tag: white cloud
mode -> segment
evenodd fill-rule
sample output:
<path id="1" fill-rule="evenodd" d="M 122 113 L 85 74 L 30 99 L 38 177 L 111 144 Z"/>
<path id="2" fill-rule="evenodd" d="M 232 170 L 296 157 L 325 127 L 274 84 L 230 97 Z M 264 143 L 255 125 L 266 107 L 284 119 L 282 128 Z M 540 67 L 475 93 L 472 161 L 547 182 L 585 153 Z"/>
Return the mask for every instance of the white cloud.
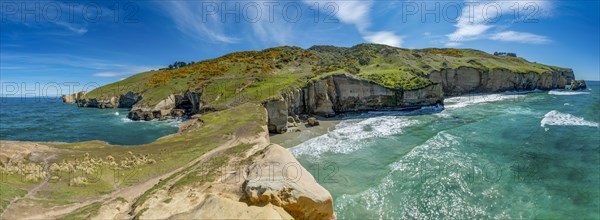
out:
<path id="1" fill-rule="evenodd" d="M 402 45 L 404 36 L 399 36 L 389 31 L 379 31 L 373 32 L 368 30 L 371 23 L 370 17 L 371 7 L 374 1 L 368 0 L 353 1 L 337 0 L 332 1 L 327 1 L 327 3 L 333 3 L 336 9 L 335 17 L 344 23 L 354 25 L 362 36 L 364 40 L 368 41 L 372 43 L 384 44 L 392 46 L 399 47 Z M 311 0 L 304 0 L 305 3 L 311 6 L 316 4 L 315 2 L 322 6 L 324 2 Z"/>
<path id="2" fill-rule="evenodd" d="M 398 36 L 391 32 L 383 31 L 379 32 L 377 32 L 363 36 L 364 39 L 370 42 L 379 44 L 383 44 L 396 47 L 401 47 L 401 46 L 403 42 L 403 38 L 402 36 Z"/>
<path id="3" fill-rule="evenodd" d="M 339 20 L 345 23 L 355 25 L 360 32 L 364 32 L 370 23 L 369 14 L 372 3 L 371 1 L 330 1 L 337 6 L 338 12 L 337 10 L 336 16 Z"/>
<path id="4" fill-rule="evenodd" d="M 445 46 L 448 47 L 456 47 L 461 45 L 461 43 L 457 42 L 449 42 L 445 43 Z"/>
<path id="5" fill-rule="evenodd" d="M 95 76 L 100 77 L 112 77 L 120 75 L 122 75 L 122 73 L 112 72 L 101 72 L 99 73 L 92 74 Z"/>
<path id="6" fill-rule="evenodd" d="M 456 31 L 448 35 L 447 34 L 448 39 L 452 42 L 458 42 L 478 39 L 480 37 L 489 29 L 493 26 L 481 24 L 462 24 L 460 23 L 455 26 L 457 27 Z"/>
<path id="7" fill-rule="evenodd" d="M 534 34 L 525 32 L 508 31 L 504 32 L 497 33 L 490 37 L 490 39 L 494 40 L 510 42 L 528 43 L 537 44 L 543 44 L 551 42 L 551 40 L 544 36 Z"/>
<path id="8" fill-rule="evenodd" d="M 158 3 L 163 7 L 163 11 L 166 11 L 175 24 L 178 30 L 191 37 L 200 40 L 205 40 L 207 39 L 223 43 L 235 43 L 240 42 L 238 38 L 231 37 L 224 34 L 224 24 L 219 21 L 220 17 L 219 15 L 202 15 L 202 1 L 162 1 Z M 203 16 L 207 16 L 204 19 Z"/>
<path id="9" fill-rule="evenodd" d="M 270 43 L 275 42 L 280 45 L 286 45 L 290 40 L 293 36 L 293 28 L 291 24 L 284 22 L 283 18 L 278 18 L 271 21 L 267 18 L 263 18 L 255 22 L 251 23 L 251 27 L 254 34 L 257 39 L 264 42 Z"/>
<path id="10" fill-rule="evenodd" d="M 551 41 L 546 37 L 533 34 L 510 31 L 503 32 L 505 36 L 504 39 L 516 39 L 514 40 L 503 40 L 499 34 L 490 36 L 487 32 L 492 29 L 498 28 L 496 24 L 502 18 L 512 17 L 516 7 L 535 12 L 526 16 L 522 13 L 515 17 L 522 19 L 527 19 L 531 20 L 543 17 L 550 16 L 554 6 L 552 1 L 530 1 L 524 2 L 502 1 L 477 1 L 467 0 L 455 26 L 456 30 L 452 33 L 448 34 L 446 45 L 458 45 L 462 42 L 481 39 L 487 39 L 503 41 L 516 41 L 524 43 L 545 43 Z M 535 40 L 523 40 L 523 36 L 535 37 Z"/>

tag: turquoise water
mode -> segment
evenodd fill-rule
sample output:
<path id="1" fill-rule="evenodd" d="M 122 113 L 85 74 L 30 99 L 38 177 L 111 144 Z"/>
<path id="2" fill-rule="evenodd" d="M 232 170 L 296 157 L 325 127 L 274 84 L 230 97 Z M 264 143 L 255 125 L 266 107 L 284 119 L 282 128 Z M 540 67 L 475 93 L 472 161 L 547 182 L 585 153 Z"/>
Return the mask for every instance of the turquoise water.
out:
<path id="1" fill-rule="evenodd" d="M 336 215 L 340 219 L 396 219 L 400 218 L 439 219 L 491 218 L 496 219 L 600 219 L 600 97 L 600 87 L 598 83 L 590 83 L 591 90 L 576 92 L 552 91 L 529 93 L 510 93 L 452 98 L 445 101 L 445 109 L 435 108 L 415 113 L 373 112 L 353 117 L 337 125 L 335 130 L 327 134 L 310 140 L 290 149 L 299 160 L 333 196 Z"/>
<path id="2" fill-rule="evenodd" d="M 591 90 L 576 92 L 557 91 L 528 93 L 510 93 L 452 98 L 445 101 L 445 109 L 434 107 L 411 113 L 387 112 L 373 112 L 353 116 L 337 125 L 334 131 L 289 149 L 333 196 L 336 214 L 339 219 L 441 218 L 446 219 L 483 218 L 518 219 L 600 219 L 600 127 L 600 85 L 590 83 Z M 53 141 L 73 142 L 91 140 L 102 140 L 114 144 L 132 145 L 148 143 L 177 130 L 178 121 L 133 122 L 125 118 L 128 110 L 80 108 L 62 103 L 56 99 L 38 99 L 2 98 L 0 102 L 0 140 Z"/>
<path id="3" fill-rule="evenodd" d="M 65 104 L 57 98 L 32 98 L 0 97 L 0 140 L 39 141 L 68 142 L 76 142 L 92 140 L 101 140 L 112 144 L 125 145 L 133 145 L 149 143 L 160 137 L 176 132 L 179 124 L 177 121 L 165 121 L 135 122 L 126 118 L 128 109 L 110 109 L 78 108 L 72 104 Z"/>

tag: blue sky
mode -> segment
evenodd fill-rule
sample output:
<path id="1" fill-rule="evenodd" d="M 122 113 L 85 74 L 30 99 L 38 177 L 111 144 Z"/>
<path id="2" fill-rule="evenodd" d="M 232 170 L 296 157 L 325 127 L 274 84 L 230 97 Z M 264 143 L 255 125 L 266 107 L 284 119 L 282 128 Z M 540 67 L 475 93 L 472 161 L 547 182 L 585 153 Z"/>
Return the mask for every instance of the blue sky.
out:
<path id="1" fill-rule="evenodd" d="M 220 56 L 233 51 L 258 50 L 274 46 L 289 45 L 307 48 L 313 45 L 327 45 L 348 46 L 366 42 L 379 43 L 408 48 L 445 47 L 473 48 L 492 53 L 496 51 L 514 52 L 528 60 L 553 65 L 573 68 L 578 79 L 600 80 L 600 14 L 599 1 L 478 1 L 325 1 L 303 0 L 299 1 L 162 1 L 94 1 L 73 3 L 56 1 L 0 1 L 0 48 L 2 93 L 11 92 L 4 85 L 26 85 L 28 90 L 36 89 L 35 83 L 40 83 L 39 91 L 49 84 L 64 86 L 72 82 L 80 83 L 78 90 L 85 86 L 89 89 L 97 86 L 116 81 L 139 72 L 163 67 L 175 61 L 196 61 Z"/>

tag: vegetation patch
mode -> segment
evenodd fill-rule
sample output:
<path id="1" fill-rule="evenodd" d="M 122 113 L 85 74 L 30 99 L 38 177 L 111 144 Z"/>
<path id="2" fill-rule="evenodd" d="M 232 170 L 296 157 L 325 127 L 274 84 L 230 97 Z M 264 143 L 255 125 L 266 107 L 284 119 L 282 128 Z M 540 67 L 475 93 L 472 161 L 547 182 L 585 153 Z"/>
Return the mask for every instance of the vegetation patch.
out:
<path id="1" fill-rule="evenodd" d="M 89 219 L 97 215 L 102 204 L 103 203 L 97 202 L 91 204 L 78 209 L 60 218 L 57 219 L 62 220 L 70 220 L 85 219 Z"/>

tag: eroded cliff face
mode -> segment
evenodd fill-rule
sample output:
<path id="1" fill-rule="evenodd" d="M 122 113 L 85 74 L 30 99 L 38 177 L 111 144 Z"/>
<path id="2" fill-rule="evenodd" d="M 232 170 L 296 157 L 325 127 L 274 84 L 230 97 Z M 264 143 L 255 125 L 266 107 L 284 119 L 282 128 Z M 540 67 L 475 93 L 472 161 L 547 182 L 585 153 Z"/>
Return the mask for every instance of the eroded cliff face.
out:
<path id="1" fill-rule="evenodd" d="M 586 87 L 585 82 L 581 80 L 575 80 L 573 72 L 570 70 L 539 74 L 531 72 L 519 73 L 504 69 L 497 69 L 487 70 L 470 67 L 460 67 L 455 69 L 447 69 L 432 72 L 426 77 L 435 84 L 420 89 L 405 91 L 386 88 L 380 85 L 344 74 L 328 76 L 310 83 L 303 88 L 294 89 L 283 93 L 279 99 L 265 103 L 269 116 L 268 126 L 270 131 L 276 133 L 282 133 L 287 131 L 287 117 L 304 114 L 311 114 L 329 117 L 340 113 L 347 112 L 378 110 L 394 110 L 415 109 L 425 106 L 443 103 L 443 96 L 455 96 L 470 93 L 489 93 L 519 90 L 539 90 L 562 89 L 568 84 L 573 89 L 581 89 Z M 63 96 L 63 101 L 70 103 L 75 102 L 81 107 L 110 108 L 132 108 L 128 116 L 131 120 L 144 120 L 163 119 L 187 117 L 200 112 L 202 108 L 201 93 L 188 91 L 184 93 L 170 95 L 154 106 L 140 104 L 143 98 L 138 94 L 131 92 L 121 96 L 114 96 L 101 99 L 91 98 L 87 99 L 84 94 L 74 94 L 70 96 Z"/>
<path id="2" fill-rule="evenodd" d="M 430 80 L 441 85 L 446 96 L 455 96 L 470 93 L 488 93 L 519 90 L 533 90 L 538 89 L 542 90 L 559 89 L 564 89 L 566 85 L 575 82 L 573 71 L 557 71 L 550 73 L 539 74 L 531 72 L 525 73 L 517 73 L 504 69 L 494 69 L 489 71 L 468 67 L 461 67 L 457 69 L 449 69 L 433 72 L 427 76 Z M 578 86 L 573 89 L 578 89 L 586 86 Z"/>
<path id="3" fill-rule="evenodd" d="M 190 91 L 178 94 L 171 94 L 154 106 L 148 106 L 139 102 L 144 98 L 140 95 L 130 91 L 123 95 L 98 98 L 86 98 L 85 93 L 83 92 L 62 97 L 64 103 L 76 103 L 78 107 L 103 108 L 132 108 L 127 117 L 133 120 L 150 120 L 157 119 L 161 120 L 173 118 L 179 118 L 194 115 L 200 111 L 202 104 L 200 100 L 201 94 L 196 92 L 190 92 Z"/>
<path id="4" fill-rule="evenodd" d="M 269 121 L 269 130 L 274 133 L 281 133 L 285 132 L 287 124 L 287 116 L 305 114 L 312 114 L 329 117 L 340 113 L 351 112 L 377 110 L 400 110 L 418 108 L 425 106 L 439 104 L 443 102 L 442 86 L 434 84 L 421 89 L 409 91 L 404 91 L 389 89 L 374 83 L 364 80 L 354 78 L 348 75 L 332 75 L 311 83 L 303 89 L 297 89 L 283 94 L 279 100 L 267 102 L 264 106 L 268 109 Z"/>
<path id="5" fill-rule="evenodd" d="M 128 115 L 128 118 L 135 120 L 145 120 L 147 121 L 155 119 L 163 120 L 173 118 L 179 118 L 194 115 L 200 111 L 202 104 L 200 100 L 201 94 L 199 93 L 189 91 L 181 94 L 171 94 L 166 99 L 162 100 L 155 106 L 150 106 L 142 104 L 138 104 L 134 105 Z"/>

